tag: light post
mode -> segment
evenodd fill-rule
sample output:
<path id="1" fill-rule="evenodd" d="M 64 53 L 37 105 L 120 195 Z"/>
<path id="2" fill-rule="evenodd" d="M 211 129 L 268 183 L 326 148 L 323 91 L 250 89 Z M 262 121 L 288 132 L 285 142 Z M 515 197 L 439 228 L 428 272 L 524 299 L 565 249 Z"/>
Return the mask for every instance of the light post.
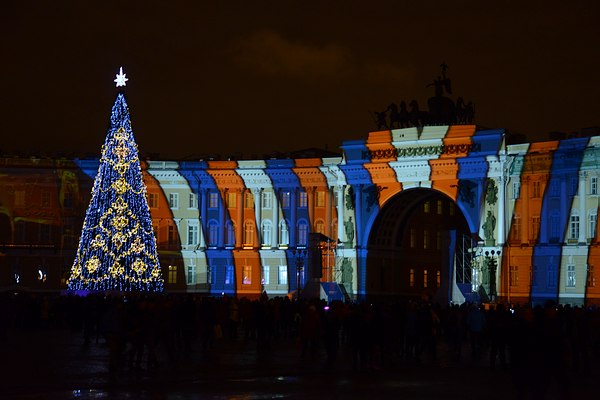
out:
<path id="1" fill-rule="evenodd" d="M 296 266 L 297 282 L 297 299 L 300 300 L 301 288 L 301 278 L 304 267 L 304 263 L 306 255 L 306 249 L 294 249 L 293 253 L 295 257 Z"/>
<path id="2" fill-rule="evenodd" d="M 501 251 L 490 250 L 492 251 L 485 251 L 486 263 L 488 268 L 489 280 L 489 288 L 490 298 L 491 302 L 495 302 L 497 296 L 496 289 L 496 279 L 497 263 L 497 259 L 500 255 Z"/>

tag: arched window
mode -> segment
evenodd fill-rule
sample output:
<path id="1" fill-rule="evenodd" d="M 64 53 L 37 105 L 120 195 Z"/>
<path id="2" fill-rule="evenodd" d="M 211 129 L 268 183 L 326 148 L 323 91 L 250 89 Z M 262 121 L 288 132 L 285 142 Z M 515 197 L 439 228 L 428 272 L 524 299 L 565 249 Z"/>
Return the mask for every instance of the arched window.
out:
<path id="1" fill-rule="evenodd" d="M 218 232 L 219 226 L 217 221 L 213 220 L 211 220 L 208 225 L 209 235 L 209 241 L 208 245 L 212 247 L 216 247 L 218 244 Z"/>
<path id="2" fill-rule="evenodd" d="M 228 247 L 235 247 L 236 241 L 236 229 L 235 222 L 231 221 L 227 221 L 226 232 L 226 241 L 225 245 Z"/>
<path id="3" fill-rule="evenodd" d="M 305 220 L 299 220 L 297 226 L 297 246 L 306 246 L 308 242 L 308 225 Z"/>
<path id="4" fill-rule="evenodd" d="M 325 234 L 325 224 L 323 220 L 320 219 L 315 222 L 315 232 L 322 234 Z"/>
<path id="5" fill-rule="evenodd" d="M 280 246 L 288 246 L 289 244 L 289 234 L 287 221 L 283 220 L 281 220 L 279 224 L 279 242 Z"/>
<path id="6" fill-rule="evenodd" d="M 245 247 L 250 247 L 254 245 L 254 233 L 255 235 L 254 223 L 251 221 L 246 221 L 244 224 L 244 234 L 243 243 Z"/>
<path id="7" fill-rule="evenodd" d="M 272 222 L 269 220 L 263 220 L 261 226 L 262 245 L 265 246 L 270 246 L 272 241 Z"/>

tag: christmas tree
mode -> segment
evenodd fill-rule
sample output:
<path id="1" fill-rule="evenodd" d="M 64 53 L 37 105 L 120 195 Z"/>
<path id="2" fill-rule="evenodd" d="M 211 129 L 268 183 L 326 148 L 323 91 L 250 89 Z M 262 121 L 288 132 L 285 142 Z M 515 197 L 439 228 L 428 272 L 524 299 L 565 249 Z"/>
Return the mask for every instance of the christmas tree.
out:
<path id="1" fill-rule="evenodd" d="M 137 146 L 133 135 L 128 107 L 123 93 L 119 92 L 112 109 L 110 125 L 102 150 L 99 168 L 93 186 L 90 203 L 86 213 L 77 252 L 67 284 L 69 290 L 106 291 L 163 291 L 164 283 L 161 272 L 151 218 L 146 196 L 146 189 L 142 176 Z M 115 80 L 117 87 L 124 86 L 127 79 L 121 69 Z"/>

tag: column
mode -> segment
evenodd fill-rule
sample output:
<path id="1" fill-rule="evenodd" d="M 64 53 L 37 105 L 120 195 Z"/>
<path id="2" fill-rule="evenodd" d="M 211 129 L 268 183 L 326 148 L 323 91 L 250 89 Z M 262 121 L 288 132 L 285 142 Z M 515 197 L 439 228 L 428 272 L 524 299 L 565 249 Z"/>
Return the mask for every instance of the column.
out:
<path id="1" fill-rule="evenodd" d="M 586 201 L 586 178 L 585 173 L 580 173 L 579 176 L 578 188 L 579 204 L 579 211 L 580 219 L 579 230 L 579 234 L 578 243 L 587 243 L 587 226 Z"/>
<path id="2" fill-rule="evenodd" d="M 274 231 L 272 235 L 272 247 L 277 248 L 279 244 L 279 205 L 277 191 L 275 188 L 271 193 L 272 197 L 272 209 L 273 229 Z"/>

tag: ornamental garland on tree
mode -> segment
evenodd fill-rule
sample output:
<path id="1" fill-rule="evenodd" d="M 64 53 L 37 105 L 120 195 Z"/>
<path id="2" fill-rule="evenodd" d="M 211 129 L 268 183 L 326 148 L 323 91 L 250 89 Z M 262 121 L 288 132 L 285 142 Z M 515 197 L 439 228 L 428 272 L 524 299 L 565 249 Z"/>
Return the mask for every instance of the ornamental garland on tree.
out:
<path id="1" fill-rule="evenodd" d="M 112 109 L 111 122 L 102 151 L 99 168 L 92 190 L 90 203 L 86 213 L 78 249 L 67 284 L 70 290 L 107 291 L 164 291 L 164 283 L 159 262 L 151 218 L 146 196 L 146 188 L 143 181 L 137 146 L 133 135 L 129 113 L 124 94 L 119 93 Z M 121 70 L 116 80 L 118 86 L 124 86 L 127 79 Z"/>

